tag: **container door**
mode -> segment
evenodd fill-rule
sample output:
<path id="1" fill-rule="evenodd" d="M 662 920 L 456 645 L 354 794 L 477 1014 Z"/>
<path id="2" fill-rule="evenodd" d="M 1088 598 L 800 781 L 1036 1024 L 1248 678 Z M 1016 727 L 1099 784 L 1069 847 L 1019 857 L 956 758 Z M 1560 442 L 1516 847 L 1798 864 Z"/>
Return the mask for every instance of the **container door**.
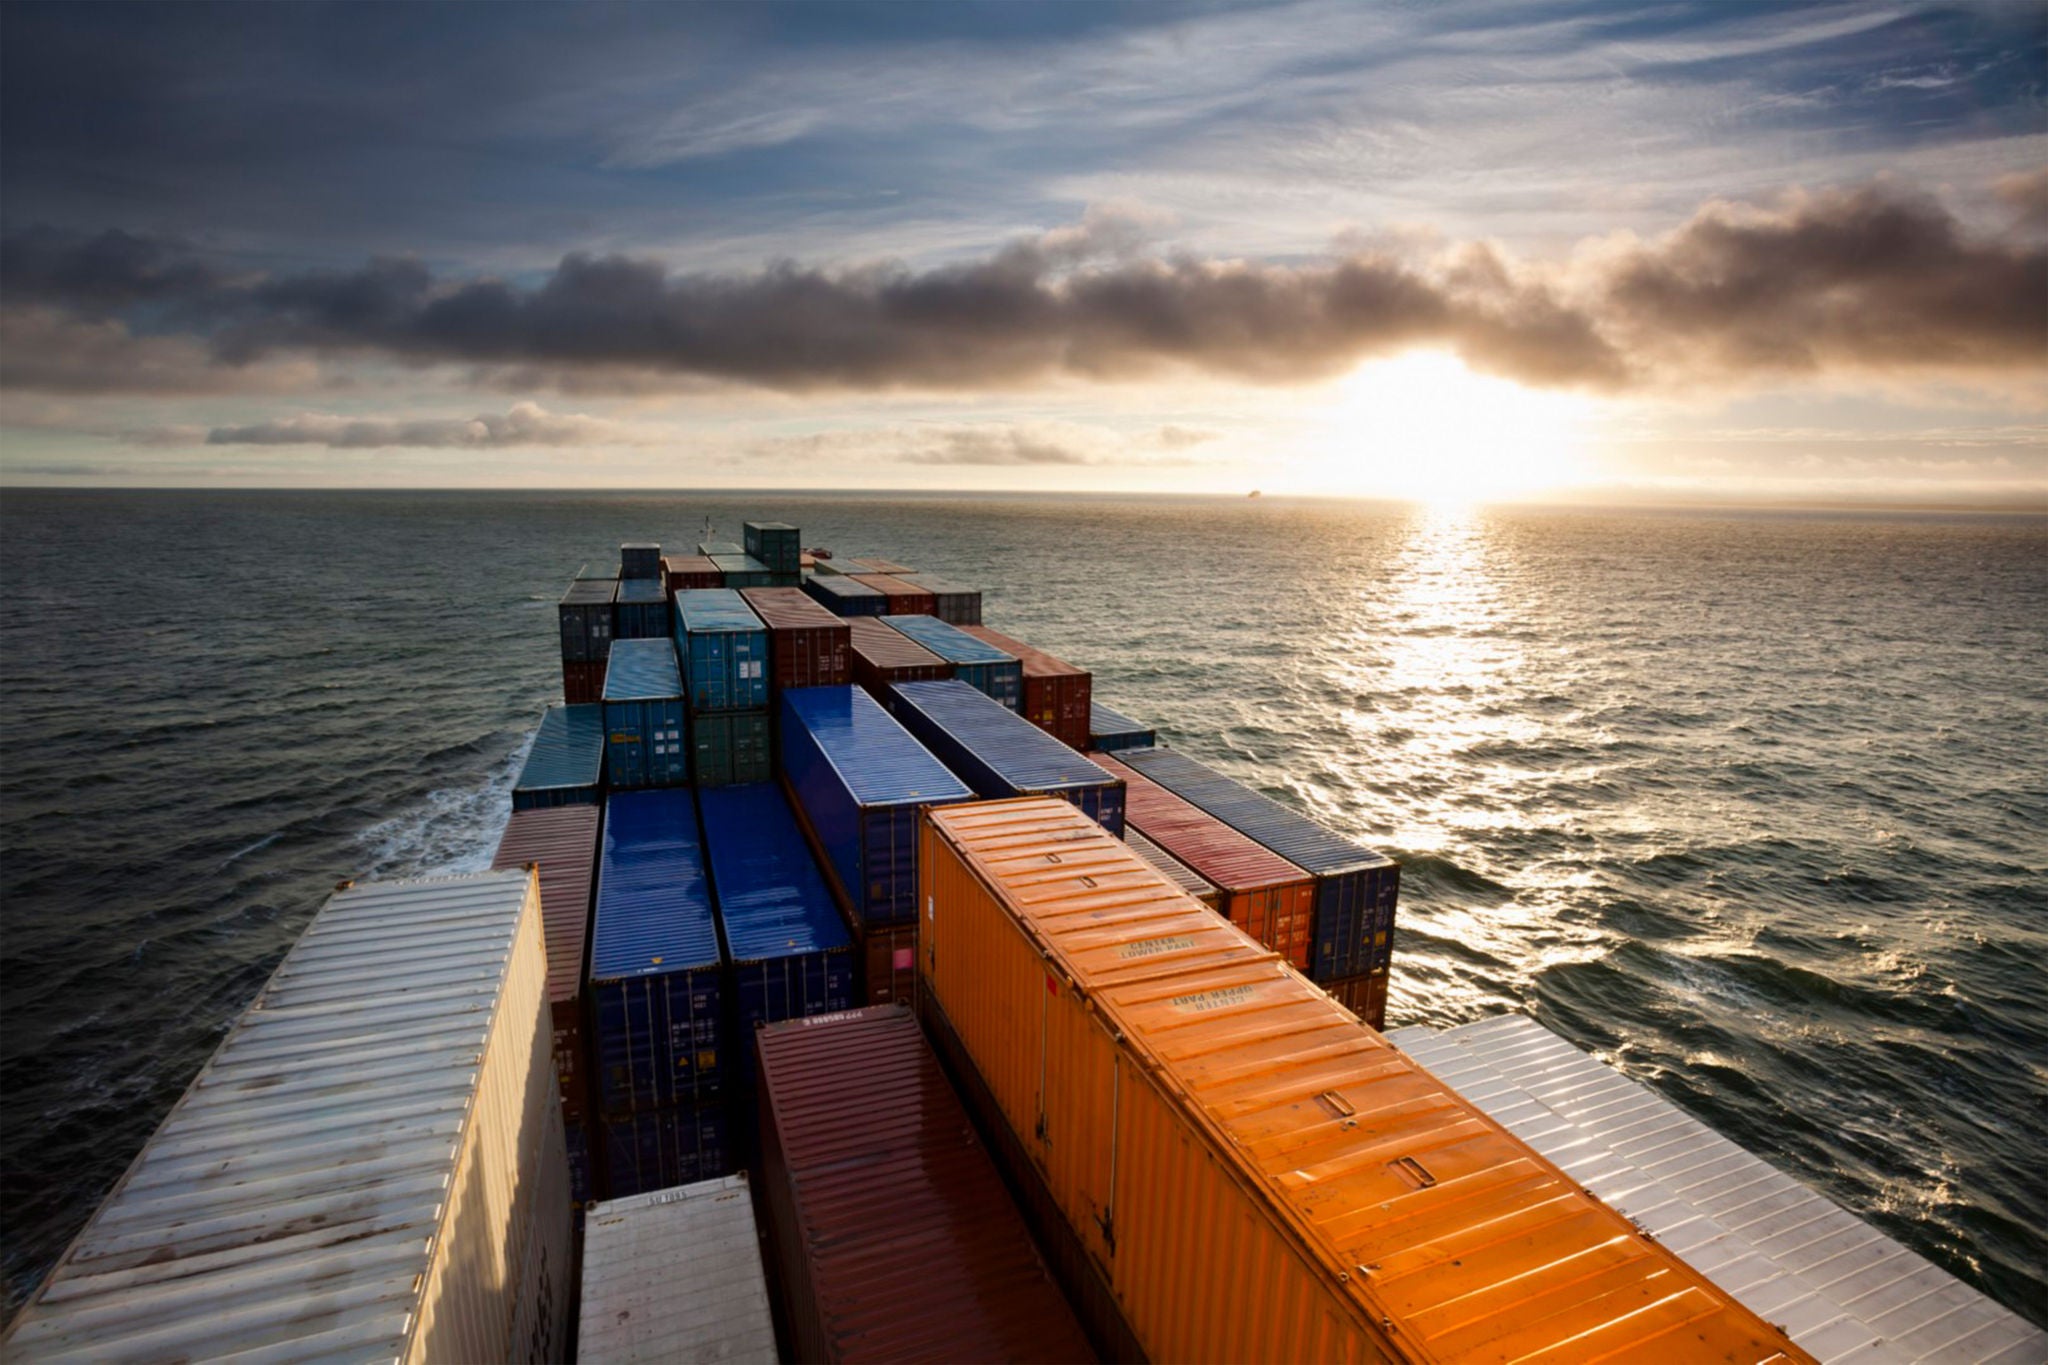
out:
<path id="1" fill-rule="evenodd" d="M 1044 1002 L 1039 1115 L 1034 1147 L 1051 1191 L 1093 1258 L 1106 1269 L 1112 1264 L 1115 1242 L 1116 1133 L 1120 1083 L 1118 1051 L 1093 1011 L 1067 984 L 1047 974 Z"/>

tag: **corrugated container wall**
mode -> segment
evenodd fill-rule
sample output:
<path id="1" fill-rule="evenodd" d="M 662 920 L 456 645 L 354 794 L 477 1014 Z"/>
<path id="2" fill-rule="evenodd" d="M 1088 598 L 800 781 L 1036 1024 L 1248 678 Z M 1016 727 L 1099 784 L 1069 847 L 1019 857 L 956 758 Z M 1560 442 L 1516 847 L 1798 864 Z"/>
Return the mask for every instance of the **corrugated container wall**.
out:
<path id="1" fill-rule="evenodd" d="M 839 571 L 829 575 L 821 574 L 805 581 L 802 588 L 828 610 L 841 617 L 878 617 L 888 614 L 889 599 L 886 595 Z"/>
<path id="2" fill-rule="evenodd" d="M 621 544 L 620 549 L 620 579 L 625 580 L 660 579 L 662 575 L 661 564 L 662 555 L 659 544 Z"/>
<path id="3" fill-rule="evenodd" d="M 759 1035 L 763 1156 L 761 1194 L 769 1215 L 794 1359 L 816 1362 L 1079 1361 L 1094 1359 L 1087 1340 L 1045 1268 L 994 1166 L 906 1008 L 890 1005 L 770 1027 Z"/>
<path id="4" fill-rule="evenodd" d="M 1117 752 L 1128 749 L 1153 747 L 1156 741 L 1155 730 L 1141 725 L 1111 708 L 1091 698 L 1088 749 L 1105 752 Z"/>
<path id="5" fill-rule="evenodd" d="M 730 1138 L 726 1106 L 719 1098 L 621 1114 L 601 1114 L 595 1122 L 608 1183 L 605 1198 L 617 1198 L 721 1176 L 733 1170 L 735 1154 Z"/>
<path id="6" fill-rule="evenodd" d="M 1091 714 L 1092 676 L 1088 671 L 984 626 L 967 626 L 965 632 L 1019 659 L 1022 667 L 1022 687 L 1020 712 L 1027 720 L 1078 752 L 1088 748 Z"/>
<path id="7" fill-rule="evenodd" d="M 955 678 L 978 689 L 1012 710 L 1020 709 L 1022 697 L 1022 663 L 1014 656 L 949 624 L 928 616 L 887 617 L 886 623 L 933 653 L 955 665 Z"/>
<path id="8" fill-rule="evenodd" d="M 735 712 L 699 713 L 691 719 L 691 753 L 693 780 L 700 789 L 771 780 L 773 773 L 773 754 L 769 713 L 764 709 Z"/>
<path id="9" fill-rule="evenodd" d="M 1070 802 L 1117 836 L 1124 828 L 1124 782 L 967 684 L 955 681 L 893 684 L 888 710 L 905 728 L 981 796 L 991 798 L 1049 794 Z"/>
<path id="10" fill-rule="evenodd" d="M 607 658 L 614 631 L 614 601 L 618 585 L 615 579 L 578 579 L 571 583 L 558 605 L 563 661 L 577 663 L 600 662 Z"/>
<path id="11" fill-rule="evenodd" d="M 955 666 L 879 620 L 857 617 L 848 619 L 853 681 L 881 701 L 891 683 L 901 681 L 935 681 L 953 678 Z"/>
<path id="12" fill-rule="evenodd" d="M 855 576 L 852 580 L 883 594 L 887 601 L 884 614 L 889 616 L 906 615 L 930 615 L 936 606 L 933 594 L 908 582 L 907 577 L 888 574 L 864 574 Z"/>
<path id="13" fill-rule="evenodd" d="M 724 589 L 678 593 L 675 602 L 676 653 L 683 658 L 691 712 L 761 709 L 768 703 L 769 644 L 766 628 L 736 590 Z"/>
<path id="14" fill-rule="evenodd" d="M 1153 1360 L 1312 1361 L 1575 1360 L 1801 1360 L 1806 1354 L 1354 1018 L 1245 935 L 1195 903 L 1065 804 L 1036 799 L 935 810 L 925 826 L 920 954 L 927 1022 L 974 1074 L 969 1091 L 1027 1160 L 1018 1173 L 1065 1216 L 1055 1265 L 1084 1265 Z"/>
<path id="15" fill-rule="evenodd" d="M 655 1362 L 718 1362 L 722 1365 L 776 1365 L 778 1355 L 748 1176 L 738 1174 L 608 1201 L 590 1208 L 585 1221 L 577 1357 L 580 1365 L 651 1365 Z"/>
<path id="16" fill-rule="evenodd" d="M 612 789 L 683 785 L 689 781 L 689 754 L 685 739 L 684 701 L 673 646 L 666 640 L 619 640 L 614 646 L 605 681 L 604 716 L 607 737 L 606 772 Z"/>
<path id="17" fill-rule="evenodd" d="M 605 767 L 606 732 L 602 705 L 549 706 L 544 712 L 527 757 L 512 790 L 513 811 L 563 805 L 598 803 Z"/>
<path id="18" fill-rule="evenodd" d="M 573 1268 L 567 1167 L 549 1052 L 540 896 L 530 873 L 490 872 L 470 876 L 349 885 L 332 896 L 9 1328 L 0 1352 L 9 1360 L 192 1360 L 239 1356 L 407 1361 L 551 1361 L 565 1358 Z"/>
<path id="19" fill-rule="evenodd" d="M 746 522 L 743 526 L 744 552 L 762 562 L 770 571 L 778 573 L 795 573 L 800 571 L 802 554 L 799 529 L 786 523 L 774 522 Z"/>
<path id="20" fill-rule="evenodd" d="M 1222 897 L 1219 889 L 1141 834 L 1127 819 L 1123 838 L 1128 847 L 1168 880 L 1188 895 L 1212 909 L 1218 909 Z"/>
<path id="21" fill-rule="evenodd" d="M 845 684 L 851 682 L 850 633 L 847 621 L 827 611 L 799 588 L 752 588 L 741 594 L 768 630 L 772 689 Z"/>
<path id="22" fill-rule="evenodd" d="M 717 567 L 707 556 L 671 556 L 664 559 L 668 591 L 671 599 L 678 591 L 716 589 L 723 586 L 723 578 Z"/>
<path id="23" fill-rule="evenodd" d="M 582 1124 L 593 1109 L 583 1024 L 583 982 L 602 810 L 598 806 L 580 805 L 516 812 L 511 818 L 495 852 L 491 867 L 502 870 L 537 865 L 547 965 L 546 989 L 549 1004 L 554 1065 L 565 1123 Z"/>
<path id="24" fill-rule="evenodd" d="M 664 577 L 621 579 L 615 605 L 616 632 L 619 639 L 666 639 L 669 635 L 669 595 Z"/>
<path id="25" fill-rule="evenodd" d="M 932 614 L 941 620 L 958 626 L 979 625 L 982 620 L 983 593 L 979 590 L 964 588 L 934 575 L 921 573 L 904 576 L 904 582 L 933 594 L 934 602 Z"/>

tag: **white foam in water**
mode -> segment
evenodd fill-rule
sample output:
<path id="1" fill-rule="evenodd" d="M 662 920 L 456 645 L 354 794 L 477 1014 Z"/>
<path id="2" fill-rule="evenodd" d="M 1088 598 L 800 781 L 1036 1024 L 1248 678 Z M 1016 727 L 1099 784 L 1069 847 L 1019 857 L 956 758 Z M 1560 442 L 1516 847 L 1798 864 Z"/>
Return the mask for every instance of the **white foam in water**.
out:
<path id="1" fill-rule="evenodd" d="M 400 814 L 365 828 L 357 837 L 356 844 L 368 854 L 361 874 L 368 879 L 453 874 L 486 870 L 510 815 L 510 792 L 535 737 L 530 731 L 517 748 L 496 766 L 485 783 L 437 789 Z"/>

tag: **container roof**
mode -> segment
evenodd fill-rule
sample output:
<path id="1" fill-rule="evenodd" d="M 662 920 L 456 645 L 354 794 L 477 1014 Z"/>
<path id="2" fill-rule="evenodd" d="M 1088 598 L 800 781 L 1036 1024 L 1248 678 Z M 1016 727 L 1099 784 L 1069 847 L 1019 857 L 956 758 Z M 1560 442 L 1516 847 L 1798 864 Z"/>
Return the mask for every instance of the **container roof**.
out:
<path id="1" fill-rule="evenodd" d="M 546 709 L 513 790 L 520 791 L 593 787 L 602 779 L 606 737 L 601 704 L 552 705 Z"/>
<path id="2" fill-rule="evenodd" d="M 1364 847 L 1175 750 L 1153 748 L 1127 751 L 1120 756 L 1128 766 L 1308 871 L 1319 876 L 1391 865 L 1392 860 L 1378 852 Z"/>
<path id="3" fill-rule="evenodd" d="M 955 680 L 896 682 L 889 688 L 896 698 L 960 743 L 1017 790 L 1034 791 L 1112 785 L 1122 781 L 1015 712 L 965 682 Z"/>
<path id="4" fill-rule="evenodd" d="M 580 995 L 592 889 L 595 876 L 601 808 L 594 804 L 573 804 L 516 811 L 510 818 L 492 860 L 493 869 L 514 869 L 537 863 L 548 965 L 548 994 L 551 1001 L 573 1001 Z"/>
<path id="5" fill-rule="evenodd" d="M 605 701 L 661 700 L 682 697 L 683 691 L 674 646 L 668 638 L 614 640 L 611 646 L 603 694 Z"/>
<path id="6" fill-rule="evenodd" d="M 590 980 L 597 981 L 659 975 L 719 965 L 721 957 L 698 834 L 695 802 L 688 788 L 614 792 L 607 801 L 591 949 Z"/>
<path id="7" fill-rule="evenodd" d="M 676 595 L 676 605 L 686 633 L 758 632 L 764 629 L 763 623 L 735 588 L 680 590 Z"/>
<path id="8" fill-rule="evenodd" d="M 957 664 L 1017 662 L 1015 656 L 969 634 L 957 627 L 931 616 L 905 615 L 885 618 L 885 624 L 900 631 L 941 657 Z"/>
<path id="9" fill-rule="evenodd" d="M 775 1365 L 778 1356 L 747 1175 L 743 1174 L 606 1201 L 586 1207 L 578 1348 L 581 1359 L 597 1362 L 650 1361 L 715 1361 L 738 1365 Z"/>
<path id="10" fill-rule="evenodd" d="M 698 797 L 715 897 L 732 962 L 745 963 L 849 948 L 851 940 L 779 785 L 765 782 L 702 790 Z"/>
<path id="11" fill-rule="evenodd" d="M 861 806 L 914 805 L 969 800 L 975 794 L 863 690 L 846 686 L 785 689 L 781 694 L 785 717 L 794 717 L 813 738 L 822 752 Z"/>

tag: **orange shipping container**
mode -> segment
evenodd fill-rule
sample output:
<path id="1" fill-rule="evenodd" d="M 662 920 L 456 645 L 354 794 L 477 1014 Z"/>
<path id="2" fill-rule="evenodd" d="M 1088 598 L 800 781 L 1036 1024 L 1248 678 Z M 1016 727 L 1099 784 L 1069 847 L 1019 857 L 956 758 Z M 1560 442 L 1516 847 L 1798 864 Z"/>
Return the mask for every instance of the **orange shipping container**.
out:
<path id="1" fill-rule="evenodd" d="M 1018 658 L 1022 663 L 1023 685 L 1020 712 L 1034 724 L 1080 752 L 1089 748 L 1092 689 L 1092 673 L 982 625 L 967 625 L 960 629 Z"/>
<path id="2" fill-rule="evenodd" d="M 1812 1358 L 1409 1059 L 1260 945 L 1183 894 L 1070 805 L 1045 797 L 934 808 L 922 829 L 919 967 L 928 1022 L 976 1075 L 969 1091 L 987 1100 L 1045 1199 L 1063 1211 L 1066 1241 L 1052 1259 L 1071 1267 L 1076 1247 L 1098 1283 L 1069 1287 L 1081 1304 L 1109 1295 L 1147 1356 L 1157 1361 L 1614 1360 L 1755 1362 Z"/>

